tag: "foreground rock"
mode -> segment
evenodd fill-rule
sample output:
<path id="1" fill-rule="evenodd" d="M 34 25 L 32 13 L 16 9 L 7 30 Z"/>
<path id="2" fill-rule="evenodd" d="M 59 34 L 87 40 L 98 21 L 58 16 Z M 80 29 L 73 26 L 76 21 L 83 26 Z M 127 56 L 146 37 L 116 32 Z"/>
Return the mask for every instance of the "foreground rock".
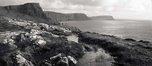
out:
<path id="1" fill-rule="evenodd" d="M 84 53 L 84 48 L 83 44 L 74 42 L 72 41 L 67 41 L 69 40 L 65 37 L 72 35 L 74 33 L 70 29 L 62 27 L 63 26 L 57 25 L 50 25 L 43 23 L 36 23 L 32 21 L 21 20 L 19 21 L 15 19 L 10 18 L 1 16 L 0 21 L 0 61 L 0 66 L 62 66 L 72 66 L 76 64 L 78 59 L 82 57 Z M 61 53 L 64 56 L 59 56 L 60 59 L 57 61 L 53 62 L 53 60 L 49 59 L 59 54 Z M 65 60 L 66 59 L 68 60 Z M 55 64 L 57 65 L 54 65 Z"/>
<path id="2" fill-rule="evenodd" d="M 117 66 L 151 66 L 152 64 L 152 43 L 139 42 L 134 40 L 129 40 L 118 38 L 114 36 L 105 35 L 94 33 L 84 32 L 86 33 L 82 33 L 78 36 L 80 37 L 80 41 L 85 43 L 93 45 L 97 45 L 101 47 L 106 51 L 110 53 L 110 55 L 111 55 L 116 58 L 114 59 L 115 61 L 114 65 Z"/>

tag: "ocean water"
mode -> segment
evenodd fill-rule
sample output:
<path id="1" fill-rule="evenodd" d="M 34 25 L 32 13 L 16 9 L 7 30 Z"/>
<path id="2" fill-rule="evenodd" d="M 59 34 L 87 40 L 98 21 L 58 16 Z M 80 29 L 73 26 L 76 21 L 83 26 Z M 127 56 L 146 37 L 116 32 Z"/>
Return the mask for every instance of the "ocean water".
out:
<path id="1" fill-rule="evenodd" d="M 143 21 L 135 20 L 89 20 L 85 21 L 75 21 L 61 22 L 63 23 L 67 23 L 68 25 L 77 27 L 83 31 L 97 32 L 98 33 L 103 34 L 112 35 L 122 38 L 132 38 L 138 40 L 143 40 L 152 41 L 152 21 L 148 21 L 144 20 L 146 21 L 142 20 Z"/>

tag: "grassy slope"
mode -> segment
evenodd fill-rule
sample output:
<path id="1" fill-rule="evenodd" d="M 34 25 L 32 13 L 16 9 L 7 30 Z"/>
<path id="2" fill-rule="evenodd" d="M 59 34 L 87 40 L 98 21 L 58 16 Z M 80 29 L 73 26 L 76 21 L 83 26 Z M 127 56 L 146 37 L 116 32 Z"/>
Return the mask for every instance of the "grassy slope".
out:
<path id="1" fill-rule="evenodd" d="M 103 35 L 95 33 L 82 33 L 78 36 L 80 37 L 80 41 L 83 42 L 90 44 L 95 44 L 101 47 L 106 51 L 110 53 L 114 58 L 115 56 L 115 61 L 117 62 L 113 63 L 117 66 L 151 66 L 152 64 L 152 44 L 150 43 L 145 43 L 136 41 L 126 40 L 112 36 L 107 35 Z"/>

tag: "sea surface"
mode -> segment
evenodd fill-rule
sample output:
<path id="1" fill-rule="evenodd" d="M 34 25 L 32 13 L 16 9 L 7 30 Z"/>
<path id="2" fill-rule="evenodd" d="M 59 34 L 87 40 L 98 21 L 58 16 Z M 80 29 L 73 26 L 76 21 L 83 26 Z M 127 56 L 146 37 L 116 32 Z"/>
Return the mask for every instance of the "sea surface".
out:
<path id="1" fill-rule="evenodd" d="M 152 41 L 152 21 L 144 20 L 146 21 L 142 20 L 141 21 L 137 20 L 87 20 L 85 21 L 75 21 L 61 22 L 63 23 L 67 23 L 68 25 L 77 27 L 83 31 L 87 31 L 94 32 L 102 34 L 112 35 L 122 38 L 132 38 L 138 40 L 143 40 Z"/>

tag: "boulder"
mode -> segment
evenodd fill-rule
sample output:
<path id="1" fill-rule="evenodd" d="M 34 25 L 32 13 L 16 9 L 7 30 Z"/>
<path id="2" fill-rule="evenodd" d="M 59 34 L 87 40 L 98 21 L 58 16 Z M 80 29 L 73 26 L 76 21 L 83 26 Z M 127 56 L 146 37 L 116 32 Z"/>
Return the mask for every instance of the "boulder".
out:
<path id="1" fill-rule="evenodd" d="M 72 56 L 68 56 L 66 57 L 70 60 L 68 61 L 72 61 L 73 64 L 77 64 L 77 60 L 73 57 Z"/>
<path id="2" fill-rule="evenodd" d="M 72 66 L 77 64 L 77 61 L 74 57 L 70 56 L 65 57 L 67 56 L 63 56 L 63 54 L 59 53 L 59 54 L 50 58 L 50 62 L 51 61 L 53 65 L 58 66 Z"/>
<path id="3" fill-rule="evenodd" d="M 39 23 L 38 26 L 39 26 L 41 30 L 48 30 L 49 29 L 49 25 L 43 23 Z"/>
<path id="4" fill-rule="evenodd" d="M 17 64 L 16 62 L 17 66 L 35 66 L 32 64 L 33 63 L 27 60 L 22 56 L 19 54 L 17 55 L 16 56 L 16 60 Z"/>

